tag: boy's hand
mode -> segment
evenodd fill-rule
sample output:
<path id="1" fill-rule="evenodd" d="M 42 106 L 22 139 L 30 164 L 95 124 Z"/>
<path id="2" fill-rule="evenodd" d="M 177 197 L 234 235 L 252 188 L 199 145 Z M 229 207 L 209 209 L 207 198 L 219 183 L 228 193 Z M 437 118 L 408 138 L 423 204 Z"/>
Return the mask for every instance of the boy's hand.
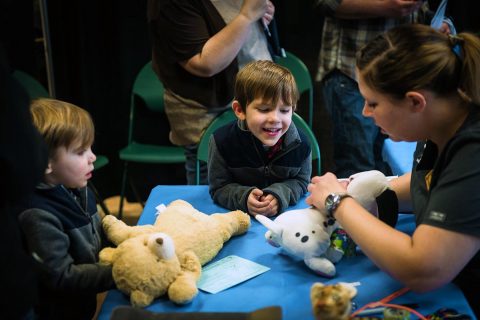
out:
<path id="1" fill-rule="evenodd" d="M 269 194 L 267 195 L 263 195 L 263 191 L 259 189 L 253 189 L 250 194 L 247 200 L 247 208 L 249 213 L 253 216 L 259 214 L 267 216 L 271 216 L 276 214 L 278 210 L 278 200 L 273 196 Z"/>
<path id="2" fill-rule="evenodd" d="M 266 196 L 262 196 L 260 199 L 262 202 L 267 203 L 268 203 L 267 209 L 263 214 L 263 215 L 268 216 L 272 216 L 277 214 L 278 212 L 278 200 L 271 194 L 267 194 Z"/>
<path id="3" fill-rule="evenodd" d="M 257 209 L 262 207 L 262 203 L 260 200 L 263 194 L 263 191 L 259 189 L 255 188 L 250 193 L 247 200 L 247 205 L 248 213 L 254 216 L 259 213 Z"/>

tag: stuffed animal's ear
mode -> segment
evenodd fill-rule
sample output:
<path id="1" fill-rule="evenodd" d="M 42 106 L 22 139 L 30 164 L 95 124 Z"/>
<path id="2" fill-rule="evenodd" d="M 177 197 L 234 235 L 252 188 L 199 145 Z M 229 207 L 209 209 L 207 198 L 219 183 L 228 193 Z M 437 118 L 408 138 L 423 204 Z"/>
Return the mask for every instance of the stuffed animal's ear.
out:
<path id="1" fill-rule="evenodd" d="M 325 285 L 323 283 L 319 282 L 315 282 L 312 286 L 311 288 L 311 292 L 315 291 L 324 287 Z"/>
<path id="2" fill-rule="evenodd" d="M 100 263 L 105 264 L 112 264 L 113 262 L 114 253 L 116 249 L 117 248 L 106 247 L 100 251 L 99 256 Z"/>
<path id="3" fill-rule="evenodd" d="M 349 295 L 351 299 L 355 297 L 357 293 L 357 291 L 356 287 L 349 283 L 342 282 L 338 283 L 343 286 L 348 292 Z"/>
<path id="4" fill-rule="evenodd" d="M 376 198 L 376 202 L 378 207 L 378 216 L 380 220 L 386 223 L 390 226 L 395 227 L 398 219 L 398 210 L 399 208 L 398 203 L 398 199 L 395 192 L 391 189 L 387 189 Z"/>
<path id="5" fill-rule="evenodd" d="M 258 214 L 255 217 L 257 221 L 258 221 L 267 228 L 273 233 L 277 235 L 281 235 L 283 230 L 282 230 L 281 226 L 276 223 L 272 220 L 262 215 Z"/>

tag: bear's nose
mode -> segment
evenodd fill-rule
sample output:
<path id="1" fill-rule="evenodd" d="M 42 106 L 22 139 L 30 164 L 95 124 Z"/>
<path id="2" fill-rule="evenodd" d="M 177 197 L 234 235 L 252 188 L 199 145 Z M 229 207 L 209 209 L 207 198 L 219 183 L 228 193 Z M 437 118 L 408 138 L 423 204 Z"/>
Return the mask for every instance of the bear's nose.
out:
<path id="1" fill-rule="evenodd" d="M 301 238 L 301 242 L 304 243 L 308 241 L 309 239 L 309 237 L 308 236 L 304 236 Z"/>

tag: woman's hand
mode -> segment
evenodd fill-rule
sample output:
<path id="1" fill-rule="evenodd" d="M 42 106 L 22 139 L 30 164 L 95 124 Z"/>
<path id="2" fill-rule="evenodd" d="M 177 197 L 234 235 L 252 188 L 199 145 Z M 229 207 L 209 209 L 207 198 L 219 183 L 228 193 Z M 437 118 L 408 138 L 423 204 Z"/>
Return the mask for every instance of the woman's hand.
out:
<path id="1" fill-rule="evenodd" d="M 348 181 L 344 181 L 340 182 L 334 174 L 330 173 L 326 173 L 325 175 L 313 177 L 310 184 L 308 186 L 308 190 L 310 194 L 306 199 L 306 203 L 315 207 L 323 211 L 325 204 L 325 200 L 327 196 L 331 193 L 338 192 L 346 192 L 346 188 L 348 184 Z"/>

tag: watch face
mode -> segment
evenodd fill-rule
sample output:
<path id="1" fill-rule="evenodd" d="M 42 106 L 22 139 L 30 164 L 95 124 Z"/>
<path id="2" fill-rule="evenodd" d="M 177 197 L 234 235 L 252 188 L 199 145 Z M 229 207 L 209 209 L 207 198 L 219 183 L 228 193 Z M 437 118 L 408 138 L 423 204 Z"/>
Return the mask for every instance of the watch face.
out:
<path id="1" fill-rule="evenodd" d="M 327 211 L 330 211 L 334 208 L 332 208 L 335 204 L 335 203 L 339 201 L 339 196 L 336 194 L 333 193 L 328 195 L 325 201 L 325 209 L 326 207 Z"/>

